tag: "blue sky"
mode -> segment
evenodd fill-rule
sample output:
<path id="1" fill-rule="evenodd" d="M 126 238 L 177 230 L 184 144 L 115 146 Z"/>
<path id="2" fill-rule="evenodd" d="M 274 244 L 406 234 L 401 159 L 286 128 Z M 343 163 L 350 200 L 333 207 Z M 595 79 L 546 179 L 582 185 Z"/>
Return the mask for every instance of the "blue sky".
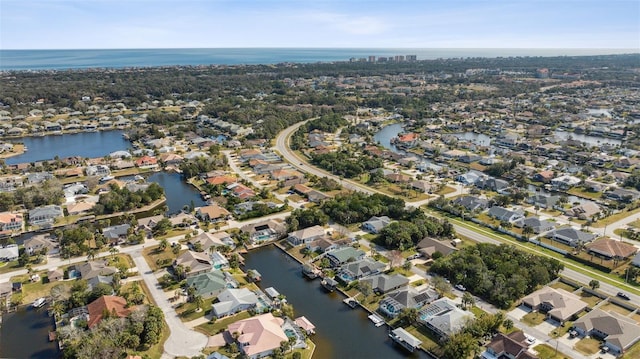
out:
<path id="1" fill-rule="evenodd" d="M 640 49 L 640 0 L 335 0 L 37 0 L 0 0 L 0 49 L 157 48 L 291 47 L 431 48 L 617 48 Z"/>

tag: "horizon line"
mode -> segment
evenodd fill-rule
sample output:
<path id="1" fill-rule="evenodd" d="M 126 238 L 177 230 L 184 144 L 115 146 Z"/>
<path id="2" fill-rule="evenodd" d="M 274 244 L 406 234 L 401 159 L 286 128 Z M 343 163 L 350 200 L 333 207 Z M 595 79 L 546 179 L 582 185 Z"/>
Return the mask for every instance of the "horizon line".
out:
<path id="1" fill-rule="evenodd" d="M 18 48 L 4 49 L 0 48 L 0 51 L 73 51 L 96 50 L 190 50 L 199 49 L 203 50 L 208 49 L 279 49 L 306 49 L 313 50 L 336 49 L 373 50 L 470 50 L 591 50 L 595 51 L 610 50 L 633 51 L 632 53 L 640 53 L 640 48 L 618 48 L 614 47 L 610 48 L 560 47 L 346 47 L 342 46 L 330 47 L 298 47 L 285 46 L 281 47 L 134 47 L 112 48 Z"/>

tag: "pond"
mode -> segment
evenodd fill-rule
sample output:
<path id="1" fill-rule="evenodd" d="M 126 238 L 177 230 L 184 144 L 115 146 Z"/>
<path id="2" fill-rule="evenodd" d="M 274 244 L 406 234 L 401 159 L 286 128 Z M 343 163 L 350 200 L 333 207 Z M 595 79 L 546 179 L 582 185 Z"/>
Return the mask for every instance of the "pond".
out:
<path id="1" fill-rule="evenodd" d="M 202 198 L 196 188 L 184 181 L 181 174 L 173 172 L 157 172 L 147 178 L 147 182 L 153 182 L 157 183 L 164 188 L 166 200 L 166 204 L 168 207 L 168 214 L 174 214 L 179 212 L 183 209 L 185 205 L 197 207 L 205 206 L 206 202 Z"/>

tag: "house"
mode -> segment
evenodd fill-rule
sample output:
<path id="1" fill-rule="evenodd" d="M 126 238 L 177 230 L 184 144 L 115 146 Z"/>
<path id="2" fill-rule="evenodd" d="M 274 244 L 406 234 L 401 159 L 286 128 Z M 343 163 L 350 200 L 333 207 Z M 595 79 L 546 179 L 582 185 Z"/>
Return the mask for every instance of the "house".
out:
<path id="1" fill-rule="evenodd" d="M 537 182 L 550 183 L 551 181 L 554 177 L 554 172 L 549 170 L 545 170 L 547 171 L 542 171 L 535 174 L 532 179 Z"/>
<path id="2" fill-rule="evenodd" d="M 4 246 L 0 246 L 0 261 L 5 261 L 5 262 L 18 260 L 19 256 L 19 249 L 17 244 L 11 244 Z"/>
<path id="3" fill-rule="evenodd" d="M 534 359 L 538 357 L 527 351 L 530 345 L 527 342 L 527 336 L 521 331 L 515 331 L 508 334 L 498 333 L 487 346 L 486 351 L 482 353 L 481 358 L 484 359 L 499 359 L 503 358 L 508 359 Z"/>
<path id="4" fill-rule="evenodd" d="M 19 232 L 22 231 L 24 223 L 22 215 L 9 212 L 0 212 L 0 232 L 9 231 L 15 231 Z"/>
<path id="5" fill-rule="evenodd" d="M 124 243 L 127 239 L 129 233 L 129 229 L 131 228 L 130 224 L 127 223 L 119 225 L 102 228 L 102 232 L 103 236 L 108 240 L 110 244 L 115 245 Z"/>
<path id="6" fill-rule="evenodd" d="M 195 295 L 199 295 L 206 299 L 218 296 L 222 291 L 228 288 L 237 288 L 238 284 L 235 281 L 232 276 L 219 270 L 213 270 L 213 271 L 200 274 L 187 278 L 186 282 L 188 287 L 193 287 L 195 290 Z"/>
<path id="7" fill-rule="evenodd" d="M 544 232 L 550 231 L 555 227 L 555 223 L 550 221 L 542 220 L 537 217 L 527 217 L 522 219 L 521 219 L 514 222 L 514 226 L 519 228 L 523 228 L 526 226 L 532 228 L 534 233 L 537 234 Z"/>
<path id="8" fill-rule="evenodd" d="M 503 222 L 503 221 L 512 223 L 520 219 L 522 219 L 525 217 L 521 211 L 512 211 L 502 207 L 498 206 L 494 206 L 489 209 L 488 215 L 491 217 Z"/>
<path id="9" fill-rule="evenodd" d="M 608 199 L 616 201 L 620 201 L 628 203 L 638 200 L 640 197 L 640 192 L 635 190 L 631 190 L 620 188 L 616 188 L 612 190 L 604 193 L 604 197 Z"/>
<path id="10" fill-rule="evenodd" d="M 447 241 L 443 241 L 436 239 L 427 237 L 420 241 L 417 245 L 417 250 L 423 255 L 428 258 L 430 258 L 437 252 L 445 256 L 457 250 L 456 248 Z"/>
<path id="11" fill-rule="evenodd" d="M 333 267 L 338 267 L 350 261 L 355 261 L 362 260 L 365 256 L 365 252 L 355 248 L 347 246 L 328 252 L 326 255 L 330 262 Z"/>
<path id="12" fill-rule="evenodd" d="M 65 216 L 63 212 L 62 207 L 55 205 L 48 205 L 35 208 L 29 211 L 29 223 L 32 225 L 51 225 L 57 218 Z"/>
<path id="13" fill-rule="evenodd" d="M 640 340 L 640 325 L 631 318 L 625 316 L 612 311 L 608 312 L 598 309 L 594 309 L 575 321 L 572 328 L 582 336 L 591 336 L 604 340 L 604 345 L 609 348 L 613 353 L 622 354 L 633 345 Z"/>
<path id="14" fill-rule="evenodd" d="M 380 217 L 374 216 L 362 224 L 362 229 L 373 234 L 377 234 L 385 227 L 391 223 L 391 219 L 387 216 L 382 216 Z"/>
<path id="15" fill-rule="evenodd" d="M 202 273 L 211 271 L 212 267 L 212 263 L 211 260 L 207 254 L 203 253 L 196 252 L 188 250 L 178 257 L 176 259 L 173 264 L 174 268 L 178 266 L 182 266 L 185 271 L 185 276 L 190 277 Z"/>
<path id="16" fill-rule="evenodd" d="M 461 309 L 449 298 L 443 297 L 433 302 L 424 308 L 419 313 L 419 322 L 441 339 L 445 339 L 461 330 L 467 324 L 469 320 L 476 318 L 472 313 Z"/>
<path id="17" fill-rule="evenodd" d="M 306 195 L 307 198 L 310 202 L 315 203 L 319 203 L 327 199 L 331 198 L 331 197 L 322 192 L 315 190 L 310 190 Z"/>
<path id="18" fill-rule="evenodd" d="M 308 320 L 305 316 L 300 316 L 302 317 L 295 318 L 294 323 L 307 334 L 307 336 L 314 334 L 315 334 L 315 325 Z"/>
<path id="19" fill-rule="evenodd" d="M 461 183 L 465 185 L 470 185 L 476 183 L 476 182 L 479 178 L 483 178 L 487 176 L 481 172 L 473 170 L 470 170 L 470 171 L 464 174 L 459 175 L 456 177 L 456 181 Z"/>
<path id="20" fill-rule="evenodd" d="M 597 240 L 587 246 L 587 252 L 609 260 L 624 260 L 636 254 L 639 248 L 625 242 L 605 237 Z"/>
<path id="21" fill-rule="evenodd" d="M 551 180 L 552 187 L 553 186 L 561 190 L 567 190 L 581 183 L 581 179 L 573 176 L 568 175 L 564 175 L 559 177 L 558 177 Z"/>
<path id="22" fill-rule="evenodd" d="M 482 211 L 488 208 L 489 200 L 481 198 L 472 196 L 462 196 L 452 200 L 452 204 L 464 207 L 467 210 L 472 212 L 475 211 Z"/>
<path id="23" fill-rule="evenodd" d="M 578 246 L 580 244 L 585 244 L 590 242 L 598 238 L 596 234 L 585 232 L 575 229 L 571 227 L 566 227 L 557 229 L 547 234 L 547 237 L 564 244 L 574 247 Z"/>
<path id="24" fill-rule="evenodd" d="M 102 177 L 107 176 L 111 174 L 111 172 L 108 166 L 104 165 L 90 165 L 85 168 L 85 172 L 87 176 L 98 176 Z"/>
<path id="25" fill-rule="evenodd" d="M 569 216 L 573 216 L 583 220 L 589 220 L 600 213 L 601 209 L 595 202 L 587 201 L 569 209 L 565 214 Z"/>
<path id="26" fill-rule="evenodd" d="M 102 296 L 87 305 L 87 310 L 89 315 L 88 322 L 88 327 L 92 328 L 102 320 L 107 312 L 109 316 L 113 316 L 121 318 L 125 318 L 131 313 L 131 309 L 127 307 L 127 303 L 126 299 L 122 297 L 108 295 L 110 296 Z"/>
<path id="27" fill-rule="evenodd" d="M 166 165 L 169 166 L 176 166 L 180 164 L 185 160 L 182 156 L 172 153 L 166 153 L 160 156 L 160 161 Z"/>
<path id="28" fill-rule="evenodd" d="M 250 238 L 249 239 L 252 244 L 258 244 L 263 243 L 267 241 L 274 240 L 279 238 L 286 233 L 286 224 L 278 221 L 272 220 L 267 220 L 256 223 L 250 224 L 241 227 L 241 231 L 249 234 Z"/>
<path id="29" fill-rule="evenodd" d="M 414 179 L 410 176 L 402 173 L 391 173 L 384 176 L 387 180 L 393 183 L 408 183 Z"/>
<path id="30" fill-rule="evenodd" d="M 204 221 L 217 222 L 226 220 L 230 218 L 231 213 L 224 208 L 216 204 L 202 207 L 196 207 L 196 216 Z"/>
<path id="31" fill-rule="evenodd" d="M 416 190 L 425 193 L 430 193 L 434 191 L 437 187 L 437 186 L 432 183 L 429 182 L 424 180 L 416 180 L 411 182 L 411 187 Z"/>
<path id="32" fill-rule="evenodd" d="M 216 318 L 219 318 L 235 314 L 235 313 L 253 308 L 256 308 L 259 302 L 258 296 L 253 292 L 246 288 L 241 288 L 237 289 L 233 288 L 228 288 L 219 293 L 217 298 L 217 302 L 212 304 L 213 314 Z"/>
<path id="33" fill-rule="evenodd" d="M 106 261 L 99 260 L 97 261 L 91 261 L 75 266 L 80 273 L 83 279 L 88 280 L 99 275 L 104 276 L 108 276 L 112 275 L 119 270 L 114 267 L 108 266 Z"/>
<path id="34" fill-rule="evenodd" d="M 136 160 L 135 163 L 137 167 L 153 167 L 157 166 L 157 158 L 145 155 Z"/>
<path id="35" fill-rule="evenodd" d="M 346 283 L 349 283 L 355 280 L 380 273 L 387 267 L 387 265 L 369 258 L 364 258 L 364 259 L 348 262 L 342 265 L 336 277 Z"/>
<path id="36" fill-rule="evenodd" d="M 585 310 L 588 306 L 586 302 L 581 301 L 579 296 L 560 288 L 556 289 L 551 287 L 546 286 L 521 299 L 523 305 L 535 311 L 546 313 L 547 318 L 552 319 L 561 323 L 576 318 L 578 314 Z"/>
<path id="37" fill-rule="evenodd" d="M 224 255 L 217 251 L 213 251 L 215 252 L 211 252 L 210 256 L 212 264 L 213 269 L 218 269 L 229 268 L 230 265 L 228 260 Z"/>
<path id="38" fill-rule="evenodd" d="M 146 217 L 138 219 L 138 230 L 142 230 L 146 232 L 148 236 L 151 236 L 152 232 L 155 227 L 161 220 L 165 218 L 165 216 L 163 215 L 155 215 L 157 216 Z"/>
<path id="39" fill-rule="evenodd" d="M 280 348 L 280 343 L 289 339 L 282 328 L 284 322 L 283 318 L 275 317 L 270 313 L 266 313 L 261 315 L 238 321 L 228 326 L 227 331 L 231 337 L 235 337 L 241 352 L 245 354 L 248 358 L 253 359 L 269 356 L 273 354 L 274 350 Z"/>
<path id="40" fill-rule="evenodd" d="M 47 276 L 49 282 L 53 282 L 62 280 L 64 277 L 64 271 L 60 268 L 55 268 L 57 269 L 52 269 L 48 271 Z"/>
<path id="41" fill-rule="evenodd" d="M 560 197 L 555 195 L 547 196 L 539 194 L 531 195 L 527 200 L 527 202 L 535 206 L 546 209 L 550 209 L 554 208 L 559 201 Z"/>
<path id="42" fill-rule="evenodd" d="M 385 294 L 393 290 L 396 290 L 409 284 L 409 279 L 404 276 L 400 274 L 389 275 L 385 274 L 380 274 L 360 280 L 361 282 L 368 283 L 376 294 Z"/>
<path id="43" fill-rule="evenodd" d="M 173 227 L 187 227 L 198 223 L 197 219 L 193 214 L 181 212 L 177 214 L 168 218 L 168 219 Z"/>
<path id="44" fill-rule="evenodd" d="M 407 286 L 388 293 L 383 300 L 380 301 L 378 311 L 388 317 L 394 318 L 400 314 L 404 308 L 413 308 L 418 309 L 429 303 L 430 303 L 439 298 L 439 294 L 432 288 L 426 288 L 419 291 L 414 286 Z"/>
<path id="45" fill-rule="evenodd" d="M 339 245 L 338 243 L 330 238 L 325 237 L 321 237 L 314 240 L 308 243 L 307 243 L 306 247 L 309 251 L 314 252 L 318 252 L 322 253 L 337 249 Z"/>
<path id="46" fill-rule="evenodd" d="M 81 201 L 76 203 L 68 204 L 67 207 L 67 211 L 69 215 L 74 215 L 85 214 L 89 212 L 95 207 L 96 203 L 97 202 L 87 202 Z"/>
<path id="47" fill-rule="evenodd" d="M 237 182 L 227 186 L 226 189 L 231 191 L 233 196 L 234 196 L 241 199 L 246 199 L 251 198 L 256 196 L 256 194 L 252 189 L 248 187 L 243 184 Z"/>
<path id="48" fill-rule="evenodd" d="M 294 246 L 303 244 L 307 244 L 326 235 L 325 229 L 322 226 L 316 225 L 311 227 L 306 228 L 293 232 L 289 233 L 287 240 Z"/>
<path id="49" fill-rule="evenodd" d="M 226 185 L 234 183 L 236 183 L 238 178 L 226 175 L 217 175 L 219 176 L 210 177 L 206 179 L 206 182 L 210 184 L 211 185 Z"/>
<path id="50" fill-rule="evenodd" d="M 491 177 L 480 177 L 474 184 L 477 188 L 489 190 L 500 193 L 505 193 L 505 189 L 506 190 L 512 186 L 508 181 Z"/>
<path id="51" fill-rule="evenodd" d="M 87 280 L 88 287 L 88 291 L 92 291 L 97 288 L 101 285 L 107 285 L 111 287 L 111 291 L 108 293 L 112 295 L 114 294 L 113 287 L 113 276 L 102 276 L 98 275 Z"/>
<path id="52" fill-rule="evenodd" d="M 12 294 L 12 283 L 10 282 L 3 282 L 1 283 L 0 284 L 0 298 L 5 298 Z"/>
<path id="53" fill-rule="evenodd" d="M 28 255 L 32 255 L 40 253 L 44 250 L 46 251 L 46 254 L 50 255 L 58 253 L 58 244 L 54 242 L 50 236 L 45 234 L 38 234 L 24 240 L 24 247 L 25 251 Z"/>
<path id="54" fill-rule="evenodd" d="M 199 247 L 200 252 L 209 252 L 212 247 L 220 247 L 226 245 L 218 236 L 208 232 L 202 232 L 189 240 L 189 242 L 193 248 Z"/>

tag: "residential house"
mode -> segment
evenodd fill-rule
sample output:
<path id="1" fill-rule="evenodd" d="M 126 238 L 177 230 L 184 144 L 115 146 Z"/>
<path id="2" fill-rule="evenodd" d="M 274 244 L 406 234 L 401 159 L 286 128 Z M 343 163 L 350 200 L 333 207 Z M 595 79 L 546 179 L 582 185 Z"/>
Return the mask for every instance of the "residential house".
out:
<path id="1" fill-rule="evenodd" d="M 102 276 L 98 275 L 87 280 L 88 287 L 87 289 L 88 291 L 92 291 L 97 288 L 101 285 L 107 285 L 111 287 L 112 288 L 109 294 L 112 295 L 114 294 L 113 287 L 113 276 Z"/>
<path id="2" fill-rule="evenodd" d="M 527 199 L 527 202 L 535 206 L 546 209 L 550 209 L 554 208 L 559 201 L 560 197 L 555 195 L 547 196 L 539 194 L 534 194 Z"/>
<path id="3" fill-rule="evenodd" d="M 107 315 L 122 318 L 126 317 L 131 313 L 131 309 L 127 305 L 126 299 L 122 297 L 109 295 L 110 296 L 102 296 L 87 305 L 87 309 L 89 316 L 87 325 L 90 329 L 96 325 Z"/>
<path id="4" fill-rule="evenodd" d="M 470 171 L 464 174 L 458 175 L 455 180 L 465 185 L 470 185 L 475 183 L 479 180 L 478 179 L 486 177 L 486 175 L 481 172 L 473 170 L 470 170 Z"/>
<path id="5" fill-rule="evenodd" d="M 67 211 L 70 216 L 76 215 L 85 214 L 89 213 L 95 206 L 97 202 L 91 202 L 79 201 L 81 202 L 72 203 L 67 205 Z"/>
<path id="6" fill-rule="evenodd" d="M 424 308 L 419 313 L 419 322 L 441 339 L 445 339 L 464 328 L 468 321 L 475 318 L 473 313 L 460 309 L 455 302 L 448 298 L 444 297 L 433 302 Z"/>
<path id="7" fill-rule="evenodd" d="M 563 323 L 569 320 L 573 320 L 583 311 L 588 307 L 587 303 L 583 302 L 578 295 L 569 292 L 561 288 L 557 289 L 551 287 L 545 286 L 522 299 L 522 305 L 532 309 L 546 314 L 547 318 Z"/>
<path id="8" fill-rule="evenodd" d="M 38 172 L 36 173 L 30 173 L 26 175 L 26 178 L 27 184 L 32 185 L 38 184 L 54 178 L 53 174 L 52 174 L 48 172 Z"/>
<path id="9" fill-rule="evenodd" d="M 181 156 L 173 153 L 166 153 L 160 156 L 160 161 L 166 165 L 167 166 L 177 166 L 181 164 L 184 160 L 185 159 Z"/>
<path id="10" fill-rule="evenodd" d="M 222 240 L 213 234 L 208 232 L 203 232 L 188 240 L 194 250 L 198 247 L 201 252 L 209 252 L 212 247 L 220 247 L 226 245 Z"/>
<path id="11" fill-rule="evenodd" d="M 305 316 L 300 316 L 302 317 L 295 318 L 294 323 L 307 334 L 307 336 L 314 334 L 315 334 L 315 325 L 308 320 Z"/>
<path id="12" fill-rule="evenodd" d="M 64 271 L 60 268 L 55 268 L 57 269 L 52 269 L 48 271 L 47 276 L 49 282 L 55 282 L 64 279 Z"/>
<path id="13" fill-rule="evenodd" d="M 202 207 L 196 207 L 196 216 L 204 221 L 214 222 L 218 222 L 226 220 L 230 218 L 231 213 L 224 208 L 216 204 Z"/>
<path id="14" fill-rule="evenodd" d="M 319 203 L 327 199 L 331 198 L 331 197 L 322 192 L 315 190 L 311 190 L 306 194 L 307 198 L 310 202 L 317 203 Z"/>
<path id="15" fill-rule="evenodd" d="M 256 194 L 252 189 L 248 187 L 243 184 L 237 182 L 231 184 L 226 187 L 226 189 L 231 191 L 233 196 L 234 196 L 241 199 L 247 199 L 252 198 L 256 196 Z"/>
<path id="16" fill-rule="evenodd" d="M 439 298 L 439 294 L 433 289 L 429 287 L 419 290 L 412 286 L 407 286 L 388 293 L 383 300 L 380 301 L 378 311 L 387 316 L 393 318 L 397 316 L 406 308 L 413 308 L 418 309 L 429 303 L 430 303 Z"/>
<path id="17" fill-rule="evenodd" d="M 188 250 L 181 255 L 175 260 L 173 265 L 174 267 L 181 266 L 183 267 L 185 272 L 185 276 L 190 277 L 202 273 L 211 271 L 212 267 L 212 263 L 211 260 L 207 254 L 203 253 L 196 252 Z"/>
<path id="18" fill-rule="evenodd" d="M 213 314 L 216 318 L 219 318 L 231 315 L 249 309 L 256 308 L 259 302 L 258 296 L 253 292 L 246 288 L 228 288 L 220 292 L 217 298 L 217 302 L 212 304 Z"/>
<path id="19" fill-rule="evenodd" d="M 102 177 L 107 176 L 111 174 L 111 172 L 108 166 L 104 165 L 90 165 L 85 168 L 85 172 L 87 176 L 98 176 Z"/>
<path id="20" fill-rule="evenodd" d="M 391 219 L 387 216 L 382 216 L 378 217 L 374 216 L 362 224 L 362 229 L 368 232 L 375 234 L 379 233 L 382 229 L 391 223 Z"/>
<path id="21" fill-rule="evenodd" d="M 611 200 L 624 202 L 627 203 L 634 202 L 640 198 L 640 192 L 633 190 L 626 189 L 622 188 L 616 188 L 612 190 L 604 193 L 604 197 Z"/>
<path id="22" fill-rule="evenodd" d="M 601 208 L 594 202 L 588 201 L 571 208 L 564 213 L 569 216 L 573 216 L 583 220 L 589 220 L 596 216 L 601 212 Z"/>
<path id="23" fill-rule="evenodd" d="M 365 258 L 358 260 L 349 262 L 349 261 L 341 266 L 339 271 L 336 277 L 346 283 L 349 283 L 355 280 L 380 273 L 387 267 L 387 265 L 369 258 Z"/>
<path id="24" fill-rule="evenodd" d="M 325 229 L 322 226 L 316 225 L 311 227 L 306 228 L 293 232 L 289 233 L 287 240 L 294 246 L 303 244 L 307 244 L 326 235 Z"/>
<path id="25" fill-rule="evenodd" d="M 549 231 L 555 227 L 555 223 L 550 221 L 542 220 L 537 217 L 527 217 L 516 221 L 512 224 L 519 228 L 523 228 L 526 226 L 532 228 L 533 232 L 536 234 Z"/>
<path id="26" fill-rule="evenodd" d="M 549 170 L 545 170 L 547 171 L 542 171 L 537 173 L 533 176 L 533 180 L 537 182 L 550 183 L 551 181 L 554 177 L 554 172 Z"/>
<path id="27" fill-rule="evenodd" d="M 165 218 L 165 216 L 163 215 L 155 215 L 157 216 L 146 217 L 138 219 L 138 226 L 137 230 L 142 230 L 146 232 L 147 233 L 147 237 L 150 238 L 155 227 L 161 220 Z"/>
<path id="28" fill-rule="evenodd" d="M 562 190 L 567 190 L 579 184 L 580 184 L 581 180 L 580 178 L 568 175 L 565 175 L 558 177 L 551 180 L 551 184 L 556 188 Z"/>
<path id="29" fill-rule="evenodd" d="M 32 225 L 40 225 L 38 226 L 46 225 L 50 225 L 54 223 L 55 219 L 65 216 L 63 212 L 62 207 L 55 205 L 48 205 L 35 208 L 29 211 L 29 223 Z"/>
<path id="30" fill-rule="evenodd" d="M 633 345 L 640 340 L 640 325 L 631 318 L 620 314 L 613 311 L 605 312 L 599 309 L 594 309 L 575 321 L 572 328 L 582 336 L 590 336 L 598 338 L 604 341 L 604 346 L 608 347 L 612 353 L 622 354 Z"/>
<path id="31" fill-rule="evenodd" d="M 17 244 L 11 244 L 4 246 L 0 246 L 0 261 L 6 262 L 10 261 L 14 261 L 18 259 L 19 257 L 19 249 Z"/>
<path id="32" fill-rule="evenodd" d="M 471 196 L 462 196 L 453 200 L 452 203 L 455 205 L 462 206 L 467 210 L 472 212 L 476 211 L 480 212 L 488 208 L 489 201 L 487 199 Z"/>
<path id="33" fill-rule="evenodd" d="M 213 269 L 218 269 L 229 268 L 230 266 L 229 262 L 225 255 L 217 251 L 213 251 L 215 252 L 211 252 L 210 256 L 212 264 Z"/>
<path id="34" fill-rule="evenodd" d="M 129 229 L 131 228 L 130 224 L 127 223 L 119 225 L 102 228 L 102 235 L 106 238 L 111 245 L 116 245 L 124 243 L 128 239 Z"/>
<path id="35" fill-rule="evenodd" d="M 99 276 L 109 276 L 115 274 L 119 270 L 114 267 L 108 266 L 106 261 L 100 260 L 96 261 L 90 261 L 76 266 L 76 269 L 80 272 L 82 279 L 88 280 L 94 277 Z"/>
<path id="36" fill-rule="evenodd" d="M 57 254 L 59 250 L 58 244 L 54 242 L 50 236 L 46 234 L 38 234 L 24 240 L 24 246 L 25 252 L 29 255 L 33 255 L 42 252 L 44 249 L 48 255 Z"/>
<path id="37" fill-rule="evenodd" d="M 586 244 L 598 238 L 596 234 L 590 233 L 575 229 L 571 227 L 567 227 L 563 228 L 560 228 L 553 231 L 546 235 L 547 237 L 564 244 L 574 247 Z"/>
<path id="38" fill-rule="evenodd" d="M 428 237 L 421 240 L 417 245 L 417 251 L 427 258 L 430 258 L 437 252 L 445 256 L 457 250 L 449 241 L 445 240 L 440 240 Z"/>
<path id="39" fill-rule="evenodd" d="M 6 298 L 12 294 L 12 283 L 10 282 L 3 282 L 1 283 L 0 284 L 0 298 Z"/>
<path id="40" fill-rule="evenodd" d="M 515 331 L 508 334 L 498 333 L 487 346 L 486 351 L 482 353 L 481 358 L 484 359 L 536 359 L 538 357 L 528 351 L 529 346 L 526 335 L 521 331 Z"/>
<path id="41" fill-rule="evenodd" d="M 384 176 L 387 180 L 393 183 L 408 183 L 412 181 L 414 179 L 410 176 L 402 173 L 391 173 Z"/>
<path id="42" fill-rule="evenodd" d="M 587 246 L 587 252 L 608 260 L 623 260 L 629 258 L 637 253 L 638 248 L 626 242 L 605 237 L 597 240 Z"/>
<path id="43" fill-rule="evenodd" d="M 361 282 L 369 284 L 375 293 L 380 294 L 385 294 L 391 291 L 407 286 L 409 283 L 409 279 L 402 275 L 397 273 L 392 275 L 382 274 L 375 275 L 361 280 Z"/>
<path id="44" fill-rule="evenodd" d="M 499 206 L 494 206 L 489 209 L 488 215 L 493 218 L 494 218 L 502 222 L 503 221 L 512 223 L 523 218 L 524 218 L 523 212 L 521 210 L 513 211 L 507 209 Z"/>
<path id="45" fill-rule="evenodd" d="M 481 189 L 490 190 L 499 193 L 504 194 L 507 189 L 511 187 L 511 185 L 508 181 L 491 177 L 481 177 L 474 183 L 476 187 Z"/>
<path id="46" fill-rule="evenodd" d="M 187 278 L 186 282 L 188 287 L 193 287 L 195 290 L 195 295 L 201 296 L 205 299 L 218 296 L 223 290 L 230 288 L 237 288 L 238 285 L 231 275 L 220 270 L 213 270 L 213 271 L 200 274 Z"/>
<path id="47" fill-rule="evenodd" d="M 187 227 L 198 223 L 197 219 L 193 214 L 181 212 L 168 218 L 173 227 Z"/>
<path id="48" fill-rule="evenodd" d="M 309 251 L 314 252 L 318 252 L 323 253 L 331 251 L 337 249 L 340 244 L 330 238 L 326 237 L 321 237 L 314 240 L 308 243 L 307 243 L 306 247 Z"/>
<path id="49" fill-rule="evenodd" d="M 424 180 L 416 180 L 411 182 L 411 187 L 416 190 L 425 193 L 430 193 L 434 191 L 437 187 L 438 186 L 434 184 Z"/>
<path id="50" fill-rule="evenodd" d="M 156 157 L 146 156 L 146 155 L 139 158 L 135 161 L 136 166 L 139 167 L 143 167 L 148 168 L 157 166 L 157 161 L 158 161 Z"/>
<path id="51" fill-rule="evenodd" d="M 9 212 L 0 212 L 0 231 L 3 232 L 7 231 L 14 232 L 12 231 L 20 232 L 22 231 L 24 223 L 22 214 L 18 214 Z"/>
<path id="52" fill-rule="evenodd" d="M 206 182 L 213 186 L 218 185 L 226 185 L 238 182 L 236 177 L 234 177 L 226 175 L 216 175 L 218 176 L 210 177 L 206 178 Z"/>
<path id="53" fill-rule="evenodd" d="M 280 348 L 280 343 L 289 339 L 282 328 L 284 322 L 283 318 L 275 317 L 270 313 L 266 313 L 261 315 L 238 321 L 228 326 L 227 330 L 230 336 L 236 338 L 240 351 L 246 355 L 249 359 L 255 359 L 265 357 L 272 355 L 275 350 Z"/>
<path id="54" fill-rule="evenodd" d="M 244 225 L 241 229 L 241 232 L 248 233 L 250 237 L 249 239 L 252 244 L 258 244 L 263 243 L 267 241 L 278 239 L 286 233 L 286 224 L 275 220 L 267 220 L 256 223 Z"/>
<path id="55" fill-rule="evenodd" d="M 365 256 L 365 252 L 355 248 L 348 246 L 346 247 L 339 248 L 333 251 L 328 252 L 326 256 L 329 260 L 333 268 L 334 267 L 338 267 L 350 261 L 357 261 L 362 260 Z"/>

